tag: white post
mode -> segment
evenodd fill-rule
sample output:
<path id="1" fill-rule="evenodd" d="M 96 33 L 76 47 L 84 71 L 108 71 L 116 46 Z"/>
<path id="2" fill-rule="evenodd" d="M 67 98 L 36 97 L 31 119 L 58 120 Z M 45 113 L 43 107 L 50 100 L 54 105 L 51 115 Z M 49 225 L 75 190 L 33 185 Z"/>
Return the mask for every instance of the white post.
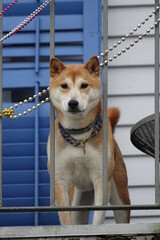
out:
<path id="1" fill-rule="evenodd" d="M 108 187 L 107 183 L 108 173 L 108 158 L 107 139 L 107 117 L 108 99 L 108 69 L 107 65 L 104 65 L 103 70 L 103 205 L 107 205 L 108 203 Z M 108 47 L 108 0 L 103 0 L 103 41 L 103 53 Z"/>
<path id="2" fill-rule="evenodd" d="M 51 101 L 50 102 L 50 206 L 54 206 L 55 200 L 55 122 L 54 107 Z M 54 57 L 54 38 L 55 20 L 55 4 L 54 0 L 52 0 L 50 4 L 50 58 Z"/>
<path id="3" fill-rule="evenodd" d="M 160 172 L 159 165 L 159 159 L 160 161 L 159 154 L 160 153 L 159 146 L 160 146 L 159 139 L 160 128 L 159 123 L 159 23 L 157 27 L 155 27 L 155 203 L 158 204 L 160 203 L 160 175 L 159 170 Z M 155 20 L 156 22 L 159 18 L 159 11 L 157 11 L 155 15 Z M 155 0 L 155 7 L 159 7 L 159 0 Z"/>

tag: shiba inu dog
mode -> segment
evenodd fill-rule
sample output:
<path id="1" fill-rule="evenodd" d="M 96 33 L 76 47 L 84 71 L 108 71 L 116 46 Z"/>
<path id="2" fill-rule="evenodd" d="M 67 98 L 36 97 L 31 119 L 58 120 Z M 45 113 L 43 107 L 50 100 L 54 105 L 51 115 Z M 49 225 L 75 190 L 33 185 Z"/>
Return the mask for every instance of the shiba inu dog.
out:
<path id="1" fill-rule="evenodd" d="M 101 86 L 99 77 L 100 71 L 99 59 L 93 55 L 85 65 L 75 64 L 65 66 L 58 58 L 52 58 L 50 62 L 50 98 L 56 110 L 57 116 L 55 124 L 55 202 L 57 206 L 72 206 L 89 205 L 94 204 L 98 206 L 102 205 L 103 200 L 102 167 L 102 133 L 103 125 L 102 120 L 101 91 Z M 126 168 L 119 148 L 114 137 L 114 131 L 119 119 L 120 113 L 117 108 L 110 108 L 108 111 L 108 146 L 106 146 L 108 149 L 108 199 L 111 204 L 118 205 L 130 204 L 128 189 L 128 184 Z M 80 212 L 59 212 L 60 223 L 64 225 L 75 224 L 88 224 L 89 212 Z M 114 211 L 114 215 L 117 223 L 128 223 L 130 220 L 130 210 Z M 103 223 L 105 216 L 105 211 L 94 211 L 93 224 L 99 224 Z M 48 169 L 50 172 L 50 157 L 49 153 L 50 149 L 50 137 L 49 135 L 47 148 L 48 156 Z"/>

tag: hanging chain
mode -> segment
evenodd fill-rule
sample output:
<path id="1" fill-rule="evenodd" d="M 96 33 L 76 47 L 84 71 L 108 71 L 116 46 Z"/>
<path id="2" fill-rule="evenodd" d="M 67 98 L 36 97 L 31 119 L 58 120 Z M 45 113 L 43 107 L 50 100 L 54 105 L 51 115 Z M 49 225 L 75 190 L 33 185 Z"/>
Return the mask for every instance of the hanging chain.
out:
<path id="1" fill-rule="evenodd" d="M 8 5 L 5 9 L 0 12 L 0 17 L 6 12 L 13 6 L 16 5 L 14 4 L 18 2 L 18 0 L 14 0 L 13 2 Z"/>
<path id="2" fill-rule="evenodd" d="M 129 36 L 133 36 L 134 32 L 135 32 L 143 26 L 149 19 L 153 17 L 154 13 L 155 15 L 158 10 L 159 12 L 160 6 L 157 6 L 156 9 L 152 10 L 154 11 L 148 15 L 145 19 L 141 21 L 141 23 L 136 26 L 138 27 L 134 27 L 133 30 L 129 31 L 129 33 L 124 36 L 117 42 L 112 45 L 114 46 L 108 47 L 110 48 L 106 50 L 100 54 L 101 55 L 96 57 L 101 58 L 103 59 L 101 64 L 99 65 L 102 67 L 104 67 L 104 65 L 108 65 L 108 62 L 111 62 L 119 57 L 123 54 L 125 53 L 133 47 L 148 34 L 153 30 L 159 25 L 160 19 L 148 28 L 145 32 L 141 34 L 136 38 L 135 37 L 134 42 L 132 42 L 124 48 L 119 51 L 107 60 L 106 57 L 109 53 L 110 52 L 114 50 L 112 49 L 115 49 L 122 44 L 123 41 L 124 43 Z"/>
<path id="3" fill-rule="evenodd" d="M 110 47 L 99 55 L 101 56 L 97 56 L 99 59 L 102 58 L 102 62 L 100 64 L 101 67 L 104 67 L 106 65 L 119 57 L 135 46 L 135 44 L 138 44 L 140 40 L 141 40 L 148 34 L 158 26 L 160 22 L 160 18 L 143 33 L 138 36 L 138 37 L 134 39 L 134 42 L 132 42 L 124 48 L 119 51 L 111 57 L 108 59 L 106 59 L 106 56 L 115 49 L 122 44 L 123 41 L 124 43 L 129 36 L 133 36 L 134 32 L 135 32 L 143 26 L 149 19 L 153 17 L 153 16 L 160 8 L 160 6 L 157 6 L 145 19 L 141 21 L 142 22 L 136 26 L 138 27 L 135 27 L 127 34 L 118 41 Z M 37 95 L 32 96 L 34 97 L 29 97 L 28 100 L 26 98 L 23 102 L 19 102 L 19 104 L 15 104 L 14 107 L 10 107 L 9 109 L 5 109 L 1 112 L 0 113 L 0 119 L 3 116 L 8 118 L 15 119 L 15 120 L 32 112 L 32 110 L 34 111 L 41 106 L 50 101 L 49 98 L 47 98 L 36 105 L 32 107 L 32 109 L 29 108 L 28 110 L 18 114 L 19 115 L 14 115 L 14 108 L 18 108 L 18 106 L 22 106 L 22 105 L 32 101 L 37 98 Z M 0 42 L 8 38 L 19 31 L 32 21 L 52 0 L 46 0 L 45 2 L 23 21 L 15 28 L 0 40 Z M 48 90 L 49 92 L 49 88 L 48 86 L 47 90 L 43 90 L 43 91 L 38 93 L 39 98 L 42 94 L 46 94 Z"/>
<path id="4" fill-rule="evenodd" d="M 16 105 L 10 107 L 9 109 L 5 108 L 2 112 L 2 114 L 0 111 L 0 118 L 2 118 L 2 116 L 16 120 L 17 119 L 23 117 L 21 116 L 25 116 L 29 113 L 30 113 L 40 107 L 46 103 L 50 101 L 49 98 L 46 98 L 36 105 L 33 106 L 32 109 L 30 107 L 27 111 L 23 111 L 23 113 L 19 113 L 18 115 L 14 115 L 14 109 L 16 109 L 21 106 L 28 103 L 28 102 L 32 102 L 34 100 L 38 97 L 42 97 L 41 96 L 46 94 L 49 90 L 49 86 L 48 88 L 43 90 L 43 91 L 38 93 L 37 95 L 33 95 L 33 97 L 28 97 L 30 98 L 26 99 L 22 102 L 22 101 L 17 104 L 14 104 Z"/>
<path id="5" fill-rule="evenodd" d="M 3 37 L 0 39 L 0 43 L 1 42 L 8 38 L 12 36 L 21 30 L 31 22 L 38 14 L 42 12 L 42 10 L 53 0 L 47 0 L 42 4 L 25 19 L 19 24 L 11 31 Z"/>
<path id="6" fill-rule="evenodd" d="M 9 108 L 10 109 L 5 108 L 1 113 L 0 111 L 0 119 L 3 116 L 7 118 L 15 119 L 20 118 L 24 115 L 24 116 L 33 111 L 31 110 L 35 111 L 38 108 L 43 105 L 47 102 L 49 102 L 49 98 L 46 98 L 36 105 L 32 107 L 32 109 L 29 108 L 28 110 L 18 114 L 19 115 L 14 115 L 14 108 L 18 108 L 18 107 L 33 101 L 33 100 L 37 98 L 37 95 L 32 96 L 34 97 L 29 97 L 28 100 L 26 98 L 23 102 L 19 102 L 19 104 L 15 104 L 14 106 Z M 19 24 L 11 31 L 6 35 L 0 39 L 0 43 L 1 42 L 8 38 L 12 36 L 21 30 L 26 26 L 48 5 L 52 0 L 47 0 L 42 4 L 25 19 Z M 0 13 L 0 16 L 16 3 L 19 0 L 14 0 L 11 4 Z M 43 91 L 38 93 L 38 97 L 40 97 L 43 95 L 41 94 L 46 94 L 49 90 L 49 86 L 46 91 L 45 88 Z"/>

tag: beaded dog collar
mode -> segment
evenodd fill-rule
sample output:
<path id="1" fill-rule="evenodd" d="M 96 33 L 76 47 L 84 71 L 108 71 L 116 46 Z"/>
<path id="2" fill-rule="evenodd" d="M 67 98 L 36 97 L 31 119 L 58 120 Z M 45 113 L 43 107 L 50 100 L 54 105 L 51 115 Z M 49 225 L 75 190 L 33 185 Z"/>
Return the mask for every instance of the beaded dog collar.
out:
<path id="1" fill-rule="evenodd" d="M 94 137 L 98 134 L 101 128 L 102 122 L 101 116 L 102 115 L 98 114 L 94 121 L 86 127 L 81 129 L 66 129 L 62 126 L 60 122 L 58 122 L 58 127 L 63 138 L 70 144 L 76 147 L 80 147 L 84 150 L 83 151 L 85 155 L 86 149 L 86 144 L 88 141 L 89 140 Z M 70 135 L 71 134 L 77 134 L 84 133 L 92 129 L 93 127 L 93 129 L 89 137 L 83 140 L 77 140 Z"/>

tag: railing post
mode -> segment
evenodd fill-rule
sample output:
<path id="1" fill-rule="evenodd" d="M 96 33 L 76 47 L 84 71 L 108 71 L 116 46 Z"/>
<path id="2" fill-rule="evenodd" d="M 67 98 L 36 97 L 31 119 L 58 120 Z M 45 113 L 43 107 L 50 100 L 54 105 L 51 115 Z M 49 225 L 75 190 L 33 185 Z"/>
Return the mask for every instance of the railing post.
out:
<path id="1" fill-rule="evenodd" d="M 34 186 L 35 196 L 34 201 L 34 205 L 36 208 L 39 204 L 39 110 L 37 107 L 37 110 L 35 112 L 35 173 Z M 35 73 L 37 74 L 37 78 L 38 78 L 39 70 L 39 61 L 40 43 L 40 20 L 39 16 L 37 16 L 36 21 L 36 34 L 35 53 Z M 39 213 L 37 212 L 35 212 L 34 219 L 35 226 L 38 226 L 39 222 Z M 38 79 L 35 83 L 35 93 L 38 97 L 39 87 L 39 83 Z M 36 98 L 35 100 L 36 106 L 38 103 L 38 98 Z"/>
<path id="2" fill-rule="evenodd" d="M 39 62 L 40 58 L 39 60 L 40 56 L 40 20 L 39 16 L 37 16 L 36 21 L 36 41 L 35 52 L 36 50 L 35 55 L 35 73 L 38 74 L 39 72 Z"/>
<path id="3" fill-rule="evenodd" d="M 35 170 L 34 168 L 35 172 L 34 187 L 35 196 L 34 203 L 35 208 L 36 207 L 39 206 L 39 110 L 38 108 L 35 112 Z M 34 218 L 35 226 L 38 226 L 39 222 L 39 213 L 37 212 L 35 212 Z M 35 94 L 38 95 L 39 87 L 39 83 L 40 82 L 36 81 L 35 86 Z M 35 100 L 36 106 L 38 102 L 38 98 L 36 98 Z"/>
<path id="4" fill-rule="evenodd" d="M 50 206 L 54 206 L 55 202 L 55 114 L 54 107 L 51 101 L 50 102 Z M 50 58 L 54 57 L 54 38 L 55 20 L 55 4 L 54 0 L 52 0 L 50 4 Z"/>
<path id="5" fill-rule="evenodd" d="M 2 118 L 0 118 L 0 207 L 2 207 Z M 0 112 L 2 112 L 2 42 L 0 42 Z M 3 18 L 1 15 L 0 20 L 0 39 L 2 38 L 3 32 Z M 0 3 L 0 12 L 2 12 L 3 4 L 3 0 L 1 0 Z"/>
<path id="6" fill-rule="evenodd" d="M 102 73 L 103 79 L 103 205 L 107 205 L 108 203 L 108 188 L 107 184 L 108 172 L 108 158 L 107 139 L 107 119 L 108 97 L 108 67 L 104 65 L 103 70 L 103 75 Z M 103 20 L 102 18 L 103 24 L 103 53 L 108 47 L 108 0 L 103 0 Z"/>
<path id="7" fill-rule="evenodd" d="M 156 28 L 155 26 L 155 203 L 159 204 L 160 202 L 160 182 L 159 163 L 159 159 L 160 161 L 159 155 L 160 151 L 159 150 L 159 133 L 160 128 L 159 123 L 159 26 L 158 24 Z M 155 21 L 157 22 L 159 18 L 159 11 L 157 11 L 155 15 Z M 159 0 L 155 0 L 155 8 L 159 6 Z"/>

